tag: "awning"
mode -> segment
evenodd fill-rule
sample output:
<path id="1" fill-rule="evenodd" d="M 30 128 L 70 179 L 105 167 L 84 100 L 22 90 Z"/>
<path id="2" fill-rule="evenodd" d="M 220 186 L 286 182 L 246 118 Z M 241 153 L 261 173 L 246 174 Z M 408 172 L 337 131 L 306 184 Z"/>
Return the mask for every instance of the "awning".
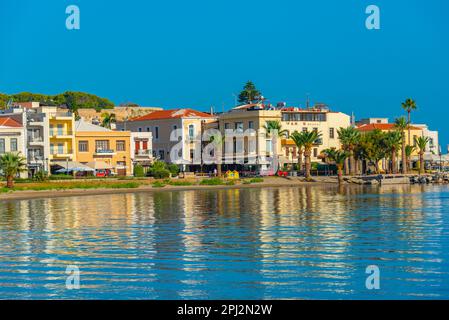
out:
<path id="1" fill-rule="evenodd" d="M 78 162 L 72 161 L 61 161 L 59 162 L 54 162 L 50 165 L 56 165 L 62 167 L 62 168 L 56 171 L 57 173 L 74 172 L 72 171 L 79 172 L 85 172 L 89 171 L 92 172 L 95 170 L 85 165 Z"/>
<path id="2" fill-rule="evenodd" d="M 92 162 L 86 163 L 86 167 L 87 166 L 96 170 L 100 170 L 113 169 L 113 166 L 103 161 L 94 161 Z"/>

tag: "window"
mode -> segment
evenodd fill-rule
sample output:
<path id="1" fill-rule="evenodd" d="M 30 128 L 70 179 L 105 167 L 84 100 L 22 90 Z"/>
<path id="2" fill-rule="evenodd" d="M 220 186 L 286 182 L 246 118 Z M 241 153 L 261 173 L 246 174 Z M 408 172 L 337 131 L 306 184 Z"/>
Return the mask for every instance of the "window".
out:
<path id="1" fill-rule="evenodd" d="M 194 150 L 192 149 L 190 149 L 190 159 L 193 163 L 194 157 Z"/>
<path id="2" fill-rule="evenodd" d="M 151 127 L 146 127 L 146 131 L 149 132 L 151 132 Z"/>
<path id="3" fill-rule="evenodd" d="M 142 128 L 140 126 L 138 129 L 138 132 L 142 132 Z"/>
<path id="4" fill-rule="evenodd" d="M 305 126 L 302 130 L 303 132 L 307 132 L 308 130 Z"/>
<path id="5" fill-rule="evenodd" d="M 195 129 L 193 124 L 192 124 L 188 126 L 189 138 L 192 139 L 193 139 L 195 134 L 194 129 Z"/>
<path id="6" fill-rule="evenodd" d="M 5 139 L 1 138 L 3 139 L 0 139 L 0 154 L 6 153 L 5 152 Z"/>
<path id="7" fill-rule="evenodd" d="M 59 135 L 63 135 L 63 125 L 61 124 L 57 124 L 57 134 Z"/>
<path id="8" fill-rule="evenodd" d="M 54 128 L 53 124 L 50 124 L 50 136 L 54 136 Z"/>
<path id="9" fill-rule="evenodd" d="M 165 156 L 164 150 L 159 150 L 159 158 L 160 160 L 164 160 Z"/>
<path id="10" fill-rule="evenodd" d="M 10 151 L 13 152 L 18 151 L 18 142 L 17 138 L 11 138 L 10 143 Z"/>
<path id="11" fill-rule="evenodd" d="M 50 152 L 51 154 L 55 154 L 54 149 L 54 144 L 50 144 Z"/>
<path id="12" fill-rule="evenodd" d="M 313 157 L 315 157 L 315 159 L 318 155 L 318 150 L 319 149 L 315 148 L 313 150 Z"/>
<path id="13" fill-rule="evenodd" d="M 334 139 L 335 137 L 335 133 L 334 128 L 329 128 L 329 135 L 330 139 Z"/>
<path id="14" fill-rule="evenodd" d="M 62 143 L 58 143 L 58 154 L 64 154 L 64 144 Z"/>
<path id="15" fill-rule="evenodd" d="M 109 150 L 109 141 L 107 140 L 96 140 L 95 143 L 97 153 L 99 151 Z"/>
<path id="16" fill-rule="evenodd" d="M 249 121 L 248 124 L 248 128 L 250 129 L 254 129 L 254 121 Z"/>
<path id="17" fill-rule="evenodd" d="M 243 122 L 236 122 L 235 125 L 235 130 L 239 131 L 239 132 L 243 131 Z"/>
<path id="18" fill-rule="evenodd" d="M 173 130 L 177 130 L 177 125 L 173 125 Z"/>
<path id="19" fill-rule="evenodd" d="M 230 129 L 230 123 L 225 123 L 225 129 Z"/>
<path id="20" fill-rule="evenodd" d="M 125 141 L 123 140 L 118 140 L 116 143 L 116 151 L 125 151 L 126 147 L 125 149 Z"/>
<path id="21" fill-rule="evenodd" d="M 88 141 L 79 141 L 78 146 L 78 151 L 81 152 L 88 152 Z"/>
<path id="22" fill-rule="evenodd" d="M 156 126 L 154 128 L 154 137 L 155 139 L 159 139 L 159 128 L 160 127 Z"/>

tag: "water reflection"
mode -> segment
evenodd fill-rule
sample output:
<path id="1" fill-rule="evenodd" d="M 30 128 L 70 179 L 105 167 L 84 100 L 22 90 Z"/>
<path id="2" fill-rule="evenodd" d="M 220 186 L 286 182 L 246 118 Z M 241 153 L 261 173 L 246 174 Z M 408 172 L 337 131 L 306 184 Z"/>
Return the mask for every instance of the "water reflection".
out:
<path id="1" fill-rule="evenodd" d="M 176 299 L 337 298 L 449 298 L 448 275 L 448 188 L 435 186 L 347 187 L 340 188 L 307 186 L 295 188 L 274 188 L 142 193 L 1 202 L 0 210 L 0 295 L 7 298 L 121 298 Z M 374 292 L 365 289 L 365 267 L 374 263 L 381 268 L 382 289 Z M 77 265 L 81 270 L 82 290 L 66 290 L 65 285 L 65 269 L 67 265 Z"/>

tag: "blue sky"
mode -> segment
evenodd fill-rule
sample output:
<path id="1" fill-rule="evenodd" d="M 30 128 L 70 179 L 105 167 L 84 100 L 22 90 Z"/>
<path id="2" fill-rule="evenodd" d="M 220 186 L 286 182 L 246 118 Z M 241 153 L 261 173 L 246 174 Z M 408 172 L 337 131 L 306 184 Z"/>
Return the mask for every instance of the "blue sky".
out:
<path id="1" fill-rule="evenodd" d="M 406 97 L 413 97 L 420 108 L 413 116 L 415 122 L 426 123 L 438 130 L 444 147 L 449 141 L 449 132 L 446 128 L 449 96 L 449 1 L 445 0 L 352 0 L 278 1 L 256 0 L 129 1 L 109 0 L 0 0 L 0 92 L 13 93 L 24 91 L 53 94 L 69 90 L 89 92 L 110 98 L 116 103 L 130 101 L 149 106 L 161 106 L 165 108 L 188 107 L 206 110 L 212 105 L 218 110 L 231 108 L 234 103 L 233 93 L 238 93 L 245 81 L 252 79 L 272 103 L 285 101 L 293 105 L 304 105 L 306 94 L 310 94 L 312 102 L 326 102 L 334 109 L 350 113 L 354 111 L 357 117 L 382 116 L 393 118 L 402 115 L 400 104 Z M 365 25 L 365 8 L 371 4 L 379 5 L 381 12 L 381 30 L 366 30 Z M 81 29 L 69 31 L 65 26 L 65 8 L 71 4 L 79 5 L 81 13 Z"/>

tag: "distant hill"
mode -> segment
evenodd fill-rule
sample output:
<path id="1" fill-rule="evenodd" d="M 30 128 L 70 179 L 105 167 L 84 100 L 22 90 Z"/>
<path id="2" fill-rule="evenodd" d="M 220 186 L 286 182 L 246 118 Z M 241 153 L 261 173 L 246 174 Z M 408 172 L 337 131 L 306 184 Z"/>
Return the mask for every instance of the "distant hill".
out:
<path id="1" fill-rule="evenodd" d="M 43 105 L 48 105 L 65 106 L 74 111 L 80 108 L 90 108 L 98 110 L 114 108 L 114 103 L 108 99 L 91 94 L 82 92 L 74 92 L 68 91 L 63 93 L 55 95 L 48 95 L 25 92 L 9 95 L 0 93 L 0 109 L 4 108 L 10 98 L 16 103 L 23 102 L 38 101 Z"/>

